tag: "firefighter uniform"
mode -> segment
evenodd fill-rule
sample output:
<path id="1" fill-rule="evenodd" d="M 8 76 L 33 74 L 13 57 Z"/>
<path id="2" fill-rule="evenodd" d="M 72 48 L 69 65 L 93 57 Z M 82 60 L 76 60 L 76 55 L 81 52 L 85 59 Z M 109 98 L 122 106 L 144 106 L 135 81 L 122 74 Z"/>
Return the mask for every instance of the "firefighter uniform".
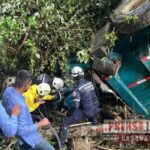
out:
<path id="1" fill-rule="evenodd" d="M 72 124 L 80 122 L 81 120 L 90 119 L 88 120 L 92 122 L 92 124 L 97 124 L 96 114 L 99 112 L 99 102 L 95 92 L 95 89 L 92 83 L 92 82 L 86 80 L 82 78 L 80 78 L 79 81 L 79 83 L 75 89 L 72 94 L 73 97 L 74 111 L 70 117 L 65 118 L 61 124 L 59 134 L 62 146 L 64 145 L 68 129 L 68 127 Z"/>
<path id="2" fill-rule="evenodd" d="M 35 84 L 31 86 L 30 87 L 27 91 L 23 93 L 23 95 L 25 98 L 26 103 L 30 112 L 32 112 L 37 109 L 40 105 L 40 102 L 35 102 L 35 100 L 39 98 L 40 95 L 38 94 L 37 89 L 38 85 Z M 43 100 L 53 100 L 54 98 L 54 96 L 52 95 L 45 95 L 47 96 L 43 96 L 42 99 Z"/>

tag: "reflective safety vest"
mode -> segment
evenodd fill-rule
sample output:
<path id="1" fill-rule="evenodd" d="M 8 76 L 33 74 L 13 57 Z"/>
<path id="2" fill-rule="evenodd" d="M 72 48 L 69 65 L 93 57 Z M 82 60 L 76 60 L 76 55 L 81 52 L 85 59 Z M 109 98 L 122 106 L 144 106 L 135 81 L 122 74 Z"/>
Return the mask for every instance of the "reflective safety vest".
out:
<path id="1" fill-rule="evenodd" d="M 72 94 L 73 98 L 73 102 L 77 104 L 77 103 L 79 104 L 79 108 L 83 110 L 82 111 L 89 117 L 94 115 L 92 114 L 94 114 L 99 111 L 99 101 L 96 95 L 94 85 L 93 86 L 92 82 L 86 80 L 82 78 L 79 81 L 79 82 L 77 86 Z"/>

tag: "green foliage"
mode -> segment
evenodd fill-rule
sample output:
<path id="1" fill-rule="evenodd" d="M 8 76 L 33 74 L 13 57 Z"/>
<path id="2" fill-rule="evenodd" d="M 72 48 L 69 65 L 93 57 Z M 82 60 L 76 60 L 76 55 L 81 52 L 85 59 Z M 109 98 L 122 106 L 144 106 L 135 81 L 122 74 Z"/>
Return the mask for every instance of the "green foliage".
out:
<path id="1" fill-rule="evenodd" d="M 115 34 L 115 29 L 113 29 L 112 32 L 105 34 L 105 38 L 107 42 L 108 40 L 109 44 L 110 42 L 109 47 L 113 47 L 114 46 L 117 39 L 118 39 L 116 33 Z"/>
<path id="2" fill-rule="evenodd" d="M 138 16 L 133 15 L 135 16 L 128 16 L 128 15 L 124 17 L 125 22 L 128 24 L 132 23 L 130 22 L 136 23 L 134 22 L 138 21 Z"/>
<path id="3" fill-rule="evenodd" d="M 0 150 L 17 150 L 18 149 L 17 146 L 17 142 L 16 138 L 10 138 L 10 139 L 3 137 L 5 136 L 0 136 Z"/>
<path id="4" fill-rule="evenodd" d="M 89 50 L 85 49 L 82 50 L 77 52 L 77 57 L 79 62 L 82 63 L 87 63 L 90 57 Z"/>
<path id="5" fill-rule="evenodd" d="M 89 58 L 89 49 L 91 42 L 91 37 L 97 30 L 106 20 L 105 16 L 107 16 L 120 0 L 78 0 L 66 0 L 29 0 L 0 0 L 0 5 L 0 65 L 3 70 L 16 70 L 20 68 L 26 68 L 30 70 L 33 74 L 37 74 L 41 71 L 45 70 L 55 72 L 58 67 L 64 72 L 64 68 L 67 63 L 67 59 L 72 52 L 77 54 L 78 60 L 81 62 L 87 62 Z"/>

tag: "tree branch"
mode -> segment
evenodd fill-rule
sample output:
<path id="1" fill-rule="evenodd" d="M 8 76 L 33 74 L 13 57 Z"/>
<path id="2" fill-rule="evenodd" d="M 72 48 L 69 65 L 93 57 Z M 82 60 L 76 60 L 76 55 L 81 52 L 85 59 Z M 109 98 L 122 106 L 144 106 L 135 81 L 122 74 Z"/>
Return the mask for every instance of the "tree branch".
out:
<path id="1" fill-rule="evenodd" d="M 26 32 L 24 38 L 21 43 L 17 49 L 17 52 L 19 52 L 24 45 L 25 42 L 28 36 L 28 32 L 27 34 Z"/>

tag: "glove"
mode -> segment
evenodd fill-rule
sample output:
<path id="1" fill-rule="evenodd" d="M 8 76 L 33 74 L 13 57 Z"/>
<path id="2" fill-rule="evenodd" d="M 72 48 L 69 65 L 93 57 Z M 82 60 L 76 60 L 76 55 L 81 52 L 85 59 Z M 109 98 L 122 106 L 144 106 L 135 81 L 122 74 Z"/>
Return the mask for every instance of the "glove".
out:
<path id="1" fill-rule="evenodd" d="M 100 87 L 102 91 L 103 92 L 114 93 L 105 83 L 101 83 L 100 86 Z"/>

